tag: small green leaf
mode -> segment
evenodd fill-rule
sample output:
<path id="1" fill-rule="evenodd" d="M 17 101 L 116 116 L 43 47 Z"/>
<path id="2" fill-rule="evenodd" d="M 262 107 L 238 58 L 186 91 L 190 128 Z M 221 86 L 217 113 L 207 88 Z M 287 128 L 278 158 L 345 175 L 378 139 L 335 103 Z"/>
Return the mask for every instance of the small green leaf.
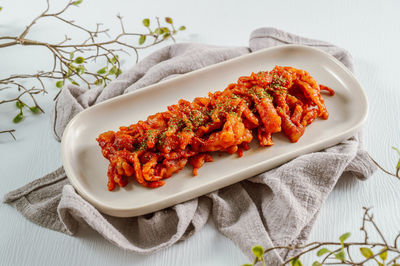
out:
<path id="1" fill-rule="evenodd" d="M 319 250 L 318 249 L 317 256 L 319 256 L 319 257 L 325 254 L 330 252 L 330 250 L 326 248 L 323 248 Z"/>
<path id="2" fill-rule="evenodd" d="M 253 254 L 258 258 L 261 258 L 263 256 L 264 252 L 264 251 L 263 247 L 259 246 L 253 246 L 252 249 Z"/>
<path id="3" fill-rule="evenodd" d="M 344 234 L 339 237 L 340 242 L 342 243 L 350 237 L 351 233 L 348 232 Z"/>
<path id="4" fill-rule="evenodd" d="M 79 84 L 77 82 L 70 78 L 67 79 L 74 85 L 79 86 Z"/>
<path id="5" fill-rule="evenodd" d="M 85 60 L 83 57 L 78 57 L 74 59 L 74 62 L 78 64 L 82 64 Z"/>
<path id="6" fill-rule="evenodd" d="M 400 157 L 400 150 L 395 147 L 391 147 L 395 150 L 395 152 L 396 150 Z M 400 169 L 400 158 L 396 166 L 396 169 Z"/>
<path id="7" fill-rule="evenodd" d="M 85 71 L 85 67 L 83 65 L 79 65 L 76 70 L 78 74 L 82 75 L 82 73 L 83 75 Z"/>
<path id="8" fill-rule="evenodd" d="M 178 29 L 181 31 L 186 30 L 186 27 L 184 26 L 182 26 Z"/>
<path id="9" fill-rule="evenodd" d="M 115 75 L 117 76 L 115 77 L 117 77 L 122 74 L 122 70 L 121 69 L 117 69 L 117 71 Z"/>
<path id="10" fill-rule="evenodd" d="M 369 258 L 373 256 L 373 253 L 371 249 L 370 248 L 362 247 L 360 249 L 361 254 L 366 258 L 368 259 Z"/>
<path id="11" fill-rule="evenodd" d="M 300 260 L 298 259 L 300 258 L 295 258 L 290 261 L 291 266 L 302 266 L 302 264 Z"/>
<path id="12" fill-rule="evenodd" d="M 170 24 L 174 23 L 173 22 L 172 18 L 168 17 L 165 17 L 165 21 Z"/>
<path id="13" fill-rule="evenodd" d="M 22 103 L 22 102 L 18 100 L 17 102 L 16 100 L 16 104 L 17 108 L 22 109 L 24 107 L 24 103 Z"/>
<path id="14" fill-rule="evenodd" d="M 71 61 L 74 57 L 74 52 L 71 52 L 70 55 L 70 59 Z"/>
<path id="15" fill-rule="evenodd" d="M 100 85 L 104 82 L 103 81 L 102 79 L 98 79 L 93 83 L 96 85 Z"/>
<path id="16" fill-rule="evenodd" d="M 146 35 L 141 35 L 138 41 L 139 45 L 142 45 L 146 40 Z"/>
<path id="17" fill-rule="evenodd" d="M 116 55 L 111 59 L 110 63 L 114 64 L 118 61 L 119 57 L 120 56 Z"/>
<path id="18" fill-rule="evenodd" d="M 33 107 L 29 107 L 30 111 L 35 114 L 38 114 L 41 110 L 36 106 L 31 106 Z"/>
<path id="19" fill-rule="evenodd" d="M 2 11 L 2 7 L 0 5 L 0 11 Z"/>
<path id="20" fill-rule="evenodd" d="M 115 66 L 114 66 L 109 70 L 108 75 L 115 75 L 117 71 L 117 67 Z"/>
<path id="21" fill-rule="evenodd" d="M 385 251 L 379 254 L 379 256 L 384 262 L 387 258 L 387 250 L 386 249 L 382 249 L 381 251 L 385 250 Z"/>
<path id="22" fill-rule="evenodd" d="M 72 3 L 72 4 L 77 6 L 83 2 L 83 0 L 77 0 Z"/>
<path id="23" fill-rule="evenodd" d="M 68 70 L 65 77 L 68 78 L 70 75 L 71 77 L 72 72 L 71 69 L 68 69 Z"/>
<path id="24" fill-rule="evenodd" d="M 314 261 L 312 265 L 313 266 L 322 266 L 322 264 L 320 262 L 316 261 Z"/>
<path id="25" fill-rule="evenodd" d="M 343 262 L 345 259 L 345 254 L 343 250 L 338 252 L 335 254 L 336 259 L 337 259 Z"/>
<path id="26" fill-rule="evenodd" d="M 164 30 L 161 28 L 156 28 L 155 30 L 155 34 L 160 35 L 164 33 Z"/>
<path id="27" fill-rule="evenodd" d="M 160 28 L 162 29 L 164 33 L 170 33 L 170 29 L 167 27 L 162 27 L 164 28 Z"/>
<path id="28" fill-rule="evenodd" d="M 56 82 L 56 87 L 58 88 L 62 88 L 64 84 L 64 81 L 62 80 Z"/>
<path id="29" fill-rule="evenodd" d="M 163 39 L 165 39 L 169 37 L 170 35 L 170 33 L 166 33 L 163 35 Z"/>
<path id="30" fill-rule="evenodd" d="M 145 18 L 145 20 L 144 18 L 142 22 L 145 27 L 149 27 L 150 25 L 150 20 L 147 18 Z"/>
<path id="31" fill-rule="evenodd" d="M 97 74 L 102 75 L 106 73 L 108 69 L 107 67 L 104 67 L 100 69 L 97 71 Z"/>
<path id="32" fill-rule="evenodd" d="M 19 123 L 23 118 L 24 117 L 22 112 L 20 112 L 20 113 L 16 115 L 13 119 L 14 124 L 15 123 Z"/>

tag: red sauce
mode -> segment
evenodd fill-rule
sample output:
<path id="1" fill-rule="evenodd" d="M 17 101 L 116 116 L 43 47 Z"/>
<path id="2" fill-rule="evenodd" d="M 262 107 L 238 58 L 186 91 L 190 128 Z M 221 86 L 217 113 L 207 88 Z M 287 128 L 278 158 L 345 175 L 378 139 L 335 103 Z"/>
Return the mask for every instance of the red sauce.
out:
<path id="1" fill-rule="evenodd" d="M 102 133 L 97 139 L 104 157 L 110 161 L 108 172 L 108 189 L 113 190 L 116 184 L 122 187 L 126 185 L 130 179 L 134 179 L 143 186 L 155 188 L 163 185 L 165 180 L 184 168 L 188 162 L 193 168 L 193 174 L 197 175 L 199 168 L 206 162 L 212 162 L 212 151 L 223 151 L 231 154 L 236 153 L 241 157 L 249 148 L 249 144 L 255 136 L 261 146 L 273 146 L 272 134 L 283 131 L 291 142 L 296 142 L 304 133 L 305 127 L 319 117 L 327 120 L 329 115 L 320 92 L 324 90 L 334 96 L 334 91 L 328 87 L 318 84 L 306 71 L 289 67 L 276 66 L 272 71 L 263 71 L 246 76 L 240 77 L 236 83 L 229 84 L 225 90 L 209 93 L 208 97 L 198 97 L 192 102 L 184 100 L 179 100 L 178 104 L 169 106 L 168 110 L 148 117 L 146 121 L 140 121 L 127 127 L 121 127 L 118 132 L 110 131 Z"/>

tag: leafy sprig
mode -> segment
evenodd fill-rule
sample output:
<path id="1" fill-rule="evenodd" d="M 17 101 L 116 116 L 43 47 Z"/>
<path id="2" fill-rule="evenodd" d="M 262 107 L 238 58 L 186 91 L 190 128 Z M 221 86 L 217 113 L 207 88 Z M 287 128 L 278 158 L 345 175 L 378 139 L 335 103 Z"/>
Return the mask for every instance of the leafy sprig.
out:
<path id="1" fill-rule="evenodd" d="M 381 266 L 387 265 L 396 266 L 400 266 L 397 261 L 400 260 L 400 250 L 399 246 L 400 232 L 391 245 L 381 233 L 379 228 L 375 222 L 372 214 L 370 214 L 370 208 L 364 208 L 364 212 L 361 230 L 365 235 L 364 241 L 356 242 L 346 242 L 351 235 L 350 233 L 345 233 L 339 237 L 339 241 L 325 242 L 313 242 L 300 246 L 278 246 L 265 250 L 260 246 L 253 247 L 253 253 L 255 256 L 255 261 L 251 264 L 245 264 L 242 266 L 251 266 L 261 262 L 265 265 L 263 256 L 275 250 L 302 250 L 302 251 L 284 261 L 281 265 L 301 266 L 303 265 L 301 261 L 302 256 L 316 251 L 315 255 L 319 258 L 313 262 L 312 266 L 333 265 L 363 265 L 368 262 L 372 261 Z M 369 222 L 377 232 L 381 238 L 381 242 L 370 242 L 368 238 L 369 234 L 365 226 Z M 357 249 L 363 259 L 354 260 L 354 249 Z M 258 252 L 254 252 L 255 248 Z"/>
<path id="2" fill-rule="evenodd" d="M 24 110 L 27 106 L 34 114 L 44 112 L 35 98 L 40 93 L 48 93 L 44 80 L 54 80 L 56 87 L 60 89 L 67 83 L 86 87 L 90 89 L 93 86 L 104 86 L 122 73 L 119 54 L 133 52 L 137 63 L 139 56 L 138 51 L 153 46 L 170 39 L 175 41 L 174 36 L 180 31 L 185 30 L 184 25 L 176 29 L 171 17 L 166 17 L 163 25 L 157 16 L 153 22 L 148 18 L 142 20 L 147 32 L 143 33 L 138 33 L 127 31 L 121 15 L 117 15 L 120 25 L 120 33 L 114 36 L 109 36 L 109 29 L 103 27 L 101 23 L 96 24 L 93 30 L 80 25 L 74 21 L 66 19 L 63 15 L 66 11 L 82 4 L 83 0 L 71 0 L 58 11 L 50 12 L 50 1 L 46 0 L 47 5 L 45 9 L 27 25 L 21 33 L 15 36 L 0 36 L 0 48 L 15 46 L 26 47 L 44 47 L 50 54 L 49 58 L 52 62 L 52 68 L 45 71 L 41 70 L 33 74 L 14 74 L 8 77 L 0 78 L 0 90 L 11 89 L 16 90 L 16 97 L 0 101 L 0 105 L 15 102 L 18 112 L 13 120 L 16 124 L 24 119 Z M 86 33 L 86 38 L 82 41 L 74 41 L 66 35 L 63 40 L 56 43 L 50 43 L 45 40 L 37 40 L 29 38 L 30 31 L 44 18 L 49 18 L 67 25 L 73 29 Z M 106 64 L 96 71 L 91 71 L 89 65 L 100 60 Z M 36 81 L 37 85 L 29 89 L 24 85 L 26 80 Z M 30 96 L 32 104 L 29 104 L 21 99 L 27 95 Z M 137 44 L 133 43 L 132 38 L 137 38 Z M 104 37 L 109 38 L 104 41 Z"/>
<path id="3" fill-rule="evenodd" d="M 320 258 L 313 262 L 312 266 L 333 265 L 363 265 L 368 262 L 374 262 L 379 266 L 383 266 L 387 265 L 394 266 L 400 266 L 400 233 L 397 234 L 392 244 L 387 241 L 377 224 L 375 223 L 373 215 L 370 212 L 370 208 L 364 208 L 364 213 L 362 221 L 362 225 L 360 229 L 364 235 L 364 240 L 359 242 L 347 242 L 351 235 L 349 232 L 344 234 L 339 237 L 339 241 L 327 242 L 320 242 L 318 241 L 298 246 L 276 246 L 265 250 L 260 246 L 254 246 L 252 249 L 255 258 L 252 264 L 245 264 L 242 266 L 251 266 L 261 262 L 263 266 L 265 265 L 264 256 L 272 251 L 279 250 L 295 251 L 300 250 L 297 254 L 285 260 L 281 265 L 302 266 L 301 259 L 303 255 L 316 251 L 315 255 Z M 395 174 L 388 171 L 381 166 L 370 156 L 373 162 L 384 172 L 392 176 L 399 178 L 400 165 L 400 150 L 394 147 L 391 147 L 399 154 L 399 159 L 395 167 L 396 171 Z M 367 229 L 367 224 L 370 224 L 375 231 L 379 236 L 381 241 L 377 242 L 369 242 L 369 233 Z M 361 260 L 356 260 L 353 258 L 354 252 L 355 247 L 363 259 Z"/>

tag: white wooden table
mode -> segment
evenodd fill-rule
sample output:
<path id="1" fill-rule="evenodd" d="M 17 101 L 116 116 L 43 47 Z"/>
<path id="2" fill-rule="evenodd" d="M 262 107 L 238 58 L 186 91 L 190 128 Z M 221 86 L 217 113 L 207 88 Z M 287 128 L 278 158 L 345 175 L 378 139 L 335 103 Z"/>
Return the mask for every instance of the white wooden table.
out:
<path id="1" fill-rule="evenodd" d="M 390 146 L 400 147 L 400 84 L 399 80 L 400 44 L 400 1 L 366 1 L 362 0 L 344 1 L 297 1 L 293 0 L 275 1 L 215 1 L 210 0 L 196 1 L 125 1 L 85 0 L 81 6 L 67 15 L 88 26 L 101 21 L 117 32 L 118 25 L 115 15 L 119 12 L 125 19 L 127 25 L 132 31 L 141 29 L 141 21 L 144 17 L 171 16 L 178 25 L 184 24 L 188 30 L 176 37 L 178 42 L 192 41 L 220 45 L 246 46 L 252 29 L 265 26 L 272 26 L 304 36 L 326 40 L 348 49 L 354 56 L 357 77 L 364 86 L 370 101 L 370 115 L 364 128 L 365 144 L 370 153 L 387 168 L 393 169 L 397 156 Z M 6 204 L 0 204 L 0 265 L 209 265 L 239 265 L 249 261 L 234 244 L 217 231 L 211 220 L 201 231 L 188 240 L 149 256 L 139 255 L 121 250 L 106 241 L 93 231 L 82 230 L 75 238 L 37 226 L 23 218 L 16 210 Z M 353 232 L 352 239 L 361 239 L 359 228 L 361 224 L 362 206 L 373 206 L 376 220 L 385 235 L 390 239 L 400 230 L 400 181 L 379 172 L 364 183 L 350 178 L 340 180 L 323 207 L 312 231 L 310 240 L 333 240 L 346 231 Z M 49 89 L 49 95 L 38 98 L 46 113 L 37 118 L 30 115 L 20 124 L 14 125 L 11 121 L 17 110 L 13 104 L 0 106 L 0 130 L 11 127 L 16 129 L 17 141 L 13 141 L 8 135 L 0 135 L 0 143 L 1 195 L 58 168 L 61 164 L 59 143 L 53 139 L 49 119 L 53 103 L 52 99 L 58 90 L 54 87 Z M 44 1 L 6 0 L 1 2 L 3 9 L 0 13 L 0 35 L 17 34 L 44 6 Z M 46 52 L 42 49 L 30 49 L 9 48 L 0 50 L 0 76 L 16 73 L 32 72 L 46 67 Z M 55 41 L 63 37 L 64 28 L 58 24 L 46 22 L 37 27 L 31 36 Z M 304 265 L 311 265 L 312 261 L 306 257 Z M 131 66 L 134 62 L 126 62 L 125 67 Z M 11 91 L 0 96 L 12 96 Z M 142 52 L 142 57 L 153 50 Z"/>

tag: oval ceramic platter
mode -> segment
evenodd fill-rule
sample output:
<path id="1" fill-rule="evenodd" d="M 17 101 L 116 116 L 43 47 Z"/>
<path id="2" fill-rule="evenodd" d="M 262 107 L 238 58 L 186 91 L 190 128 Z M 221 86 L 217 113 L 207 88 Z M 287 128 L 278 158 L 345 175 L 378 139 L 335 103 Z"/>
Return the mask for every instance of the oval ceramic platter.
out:
<path id="1" fill-rule="evenodd" d="M 320 150 L 336 144 L 349 137 L 359 129 L 366 119 L 368 108 L 367 98 L 361 85 L 346 67 L 333 57 L 317 49 L 295 45 L 287 45 L 262 50 L 176 77 L 122 96 L 116 97 L 96 105 L 80 113 L 72 119 L 64 131 L 62 139 L 62 159 L 67 176 L 79 194 L 102 212 L 113 216 L 126 217 L 136 216 L 156 211 L 199 196 L 248 178 L 286 162 L 300 155 Z M 328 120 L 317 119 L 313 124 L 307 126 L 305 133 L 297 143 L 292 143 L 281 133 L 272 135 L 275 145 L 267 148 L 261 147 L 253 140 L 250 151 L 245 151 L 243 157 L 239 159 L 236 154 L 232 155 L 214 156 L 214 162 L 205 164 L 198 172 L 198 176 L 193 176 L 191 167 L 187 167 L 167 180 L 164 186 L 154 189 L 143 187 L 133 180 L 124 188 L 117 188 L 111 192 L 107 190 L 107 172 L 108 162 L 103 156 L 95 139 L 100 133 L 110 130 L 118 130 L 119 126 L 126 126 L 145 119 L 150 115 L 166 110 L 167 106 L 177 103 L 179 99 L 193 100 L 195 97 L 206 96 L 209 91 L 222 90 L 230 83 L 236 82 L 238 77 L 263 70 L 272 70 L 275 65 L 290 66 L 308 71 L 318 82 L 334 89 L 337 93 L 332 97 L 324 94 L 325 103 L 330 115 Z"/>

